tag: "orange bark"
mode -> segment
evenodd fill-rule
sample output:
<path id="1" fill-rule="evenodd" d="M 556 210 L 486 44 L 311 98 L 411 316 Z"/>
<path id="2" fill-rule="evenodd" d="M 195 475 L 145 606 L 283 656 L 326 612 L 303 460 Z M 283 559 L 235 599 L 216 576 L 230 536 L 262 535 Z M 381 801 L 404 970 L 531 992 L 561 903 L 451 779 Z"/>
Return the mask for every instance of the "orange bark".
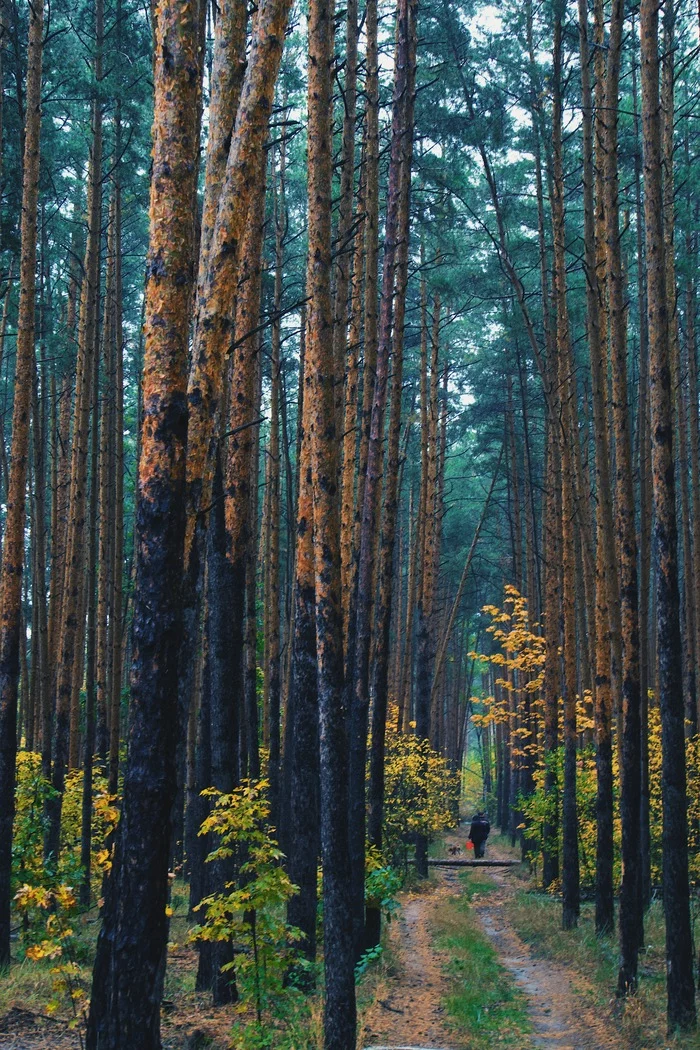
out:
<path id="1" fill-rule="evenodd" d="M 144 318 L 143 409 L 138 480 L 138 534 L 134 607 L 129 750 L 111 886 L 97 948 L 86 1040 L 87 1050 L 118 1050 L 125 1045 L 137 1050 L 159 1045 L 161 986 L 157 978 L 167 943 L 168 868 L 172 808 L 175 791 L 175 756 L 177 732 L 177 675 L 182 623 L 182 572 L 187 414 L 186 395 L 194 225 L 192 211 L 197 152 L 198 40 L 197 9 L 191 4 L 164 0 L 158 5 L 149 246 Z M 117 902 L 129 899 L 129 914 L 124 916 Z"/>
<path id="2" fill-rule="evenodd" d="M 259 182 L 257 161 L 263 150 L 282 51 L 285 29 L 291 0 L 264 0 L 257 13 L 249 58 L 227 159 L 204 277 L 198 289 L 196 319 L 196 335 L 188 384 L 188 408 L 189 412 L 187 466 L 188 485 L 185 563 L 188 572 L 201 522 L 199 518 L 210 504 L 214 438 L 221 419 L 224 391 L 224 362 L 232 341 L 234 288 L 237 280 L 241 248 L 251 205 Z"/>

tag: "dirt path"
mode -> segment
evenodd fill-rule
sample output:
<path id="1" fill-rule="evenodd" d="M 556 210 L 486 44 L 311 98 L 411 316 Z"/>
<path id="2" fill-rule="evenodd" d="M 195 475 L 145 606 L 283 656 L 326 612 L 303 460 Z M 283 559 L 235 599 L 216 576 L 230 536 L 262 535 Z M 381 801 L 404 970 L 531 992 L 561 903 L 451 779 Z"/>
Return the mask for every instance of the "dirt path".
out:
<path id="1" fill-rule="evenodd" d="M 434 914 L 446 897 L 459 892 L 458 875 L 454 869 L 441 869 L 438 887 L 426 895 L 409 895 L 389 936 L 392 953 L 397 962 L 397 972 L 380 990 L 377 1000 L 365 1016 L 361 1045 L 369 1050 L 461 1050 L 469 1045 L 468 1033 L 458 1033 L 450 1025 L 442 1004 L 450 989 L 450 982 L 444 975 L 445 954 L 434 950 L 432 928 Z M 509 923 L 503 904 L 517 891 L 517 877 L 510 869 L 487 869 L 495 887 L 475 909 L 484 930 L 494 943 L 502 962 L 526 997 L 533 1030 L 529 1044 L 544 1050 L 622 1050 L 619 1037 L 589 1006 L 585 979 L 534 955 Z M 514 854 L 491 847 L 489 854 L 490 859 L 511 859 Z M 457 844 L 464 836 L 448 837 Z"/>
<path id="2" fill-rule="evenodd" d="M 485 933 L 491 938 L 504 966 L 510 971 L 516 983 L 528 999 L 528 1011 L 533 1027 L 533 1042 L 535 1046 L 552 1050 L 623 1050 L 619 1034 L 610 1031 L 610 1024 L 588 1005 L 592 1000 L 587 982 L 582 975 L 572 973 L 562 966 L 537 957 L 521 939 L 508 921 L 504 906 L 517 890 L 517 876 L 511 868 L 489 870 L 496 887 L 478 907 L 478 914 Z M 491 859 L 511 858 L 513 853 L 493 847 L 489 852 Z"/>
<path id="3" fill-rule="evenodd" d="M 447 897 L 459 893 L 457 874 L 447 870 L 441 877 L 438 887 L 428 894 L 413 894 L 405 898 L 401 911 L 389 930 L 389 942 L 392 955 L 397 961 L 398 973 L 381 988 L 377 999 L 364 1018 L 361 1045 L 376 1050 L 386 1047 L 397 1048 L 429 1048 L 433 1050 L 460 1050 L 468 1045 L 463 1039 L 459 1039 L 448 1025 L 448 1019 L 442 1004 L 450 989 L 449 980 L 443 975 L 443 966 L 447 961 L 445 953 L 436 950 L 433 943 L 432 920 L 435 912 Z"/>

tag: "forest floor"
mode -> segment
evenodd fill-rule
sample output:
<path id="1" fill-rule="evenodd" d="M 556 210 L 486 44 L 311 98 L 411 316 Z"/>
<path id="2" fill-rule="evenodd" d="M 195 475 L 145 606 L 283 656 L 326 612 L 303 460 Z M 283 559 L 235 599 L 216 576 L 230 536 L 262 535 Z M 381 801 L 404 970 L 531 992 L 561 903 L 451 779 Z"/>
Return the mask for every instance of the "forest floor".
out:
<path id="1" fill-rule="evenodd" d="M 595 991 L 581 974 L 537 956 L 518 935 L 509 916 L 508 905 L 524 886 L 521 869 L 450 869 L 438 869 L 429 887 L 405 897 L 400 915 L 389 931 L 388 946 L 391 962 L 383 987 L 378 987 L 375 1001 L 363 1016 L 362 1045 L 371 1049 L 407 1047 L 431 1050 L 484 1050 L 495 1045 L 526 1050 L 621 1050 L 623 1044 L 617 1025 L 597 1005 Z M 489 859 L 514 859 L 515 852 L 500 842 L 488 850 Z M 446 837 L 445 848 L 463 846 L 467 830 Z"/>
<path id="2" fill-rule="evenodd" d="M 555 898 L 535 891 L 525 866 L 496 869 L 432 869 L 431 878 L 401 894 L 401 909 L 387 929 L 381 958 L 369 967 L 359 986 L 360 1024 L 357 1047 L 424 1050 L 616 1050 L 700 1050 L 700 1032 L 679 1040 L 666 1038 L 663 917 L 661 906 L 655 902 L 645 921 L 646 950 L 640 961 L 640 993 L 625 1005 L 614 999 L 617 958 L 617 941 L 595 937 L 592 904 L 584 903 L 578 929 L 561 931 L 561 903 Z M 195 992 L 196 948 L 187 943 L 186 893 L 179 885 L 173 895 L 174 915 L 163 1011 L 163 1050 L 225 1050 L 240 1043 L 231 1030 L 245 1028 L 247 1019 L 229 1008 L 212 1009 L 207 997 Z M 52 996 L 50 965 L 23 962 L 0 981 L 0 1050 L 79 1050 L 79 1034 L 69 1029 L 64 1005 L 55 1018 L 46 1016 L 46 1004 Z M 295 1035 L 283 1045 L 294 1050 L 320 1045 L 321 1007 L 315 996 Z M 80 976 L 87 990 L 97 928 L 94 918 L 85 916 L 80 939 Z M 518 855 L 498 836 L 487 846 L 488 859 L 513 859 Z M 463 827 L 433 847 L 443 857 L 450 846 L 464 848 L 467 830 Z"/>

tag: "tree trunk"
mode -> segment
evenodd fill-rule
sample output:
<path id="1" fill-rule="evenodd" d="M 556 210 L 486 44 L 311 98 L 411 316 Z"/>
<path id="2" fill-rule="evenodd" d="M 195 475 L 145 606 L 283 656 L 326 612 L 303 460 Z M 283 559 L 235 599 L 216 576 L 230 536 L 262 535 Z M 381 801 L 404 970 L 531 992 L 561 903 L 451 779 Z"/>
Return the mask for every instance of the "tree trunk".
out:
<path id="1" fill-rule="evenodd" d="M 280 718 L 281 714 L 280 611 L 280 527 L 281 523 L 280 462 L 281 311 L 286 213 L 284 180 L 285 176 L 286 152 L 282 142 L 279 153 L 279 181 L 274 203 L 275 221 L 275 266 L 273 316 L 271 335 L 271 387 L 270 404 L 268 536 L 269 552 L 268 570 L 269 586 L 268 591 L 265 678 L 264 687 L 268 705 L 270 751 L 269 758 L 270 808 L 272 827 L 280 828 Z"/>
<path id="2" fill-rule="evenodd" d="M 596 933 L 609 934 L 614 925 L 613 853 L 612 692 L 611 673 L 610 597 L 612 576 L 616 571 L 609 459 L 610 446 L 607 422 L 605 369 L 602 341 L 600 291 L 597 278 L 594 185 L 593 103 L 590 79 L 590 56 L 587 7 L 585 0 L 579 0 L 579 21 L 582 80 L 584 221 L 587 327 L 590 358 L 595 444 L 597 511 L 595 644 L 595 685 L 596 764 L 597 778 L 596 805 L 597 840 L 596 845 Z"/>
<path id="3" fill-rule="evenodd" d="M 185 490 L 186 393 L 193 230 L 192 206 L 198 144 L 196 137 L 198 27 L 195 20 L 182 18 L 182 8 L 166 1 L 158 7 L 151 196 L 151 222 L 145 314 L 145 347 L 143 373 L 143 417 L 139 469 L 137 569 L 134 605 L 129 746 L 121 817 L 94 967 L 86 1045 L 89 1050 L 117 1050 L 127 1045 L 134 1050 L 159 1050 L 162 978 L 168 927 L 166 914 L 171 813 L 176 784 L 177 689 L 178 659 L 182 633 L 182 587 Z"/>
<path id="4" fill-rule="evenodd" d="M 109 631 L 115 628 L 111 603 L 110 573 L 112 568 L 113 514 L 116 508 L 112 496 L 115 466 L 112 455 L 113 428 L 110 424 L 114 397 L 113 381 L 114 377 L 115 335 L 113 326 L 114 314 L 112 307 L 115 293 L 114 284 L 115 278 L 114 205 L 112 204 L 108 229 L 104 319 L 103 326 L 103 379 L 100 428 L 99 527 L 99 553 L 98 558 L 96 679 L 99 738 L 97 742 L 98 753 L 105 757 L 109 748 L 109 723 L 111 715 L 109 700 L 111 660 L 108 660 L 109 646 Z"/>
<path id="5" fill-rule="evenodd" d="M 654 544 L 656 564 L 656 616 L 659 702 L 662 724 L 662 768 L 664 908 L 666 924 L 667 1018 L 669 1031 L 694 1029 L 696 1022 L 688 877 L 686 781 L 679 596 L 677 567 L 677 535 L 673 448 L 673 415 L 670 364 L 663 226 L 661 122 L 659 99 L 658 0 L 642 0 L 640 12 L 642 107 L 650 365 L 650 391 L 654 521 Z"/>
<path id="6" fill-rule="evenodd" d="M 230 794 L 240 781 L 239 744 L 239 730 L 240 694 L 232 693 L 231 682 L 240 680 L 240 667 L 234 668 L 235 655 L 230 643 L 230 607 L 234 592 L 230 561 L 227 557 L 227 543 L 223 486 L 222 452 L 217 450 L 212 491 L 213 504 L 209 519 L 206 573 L 206 609 L 205 613 L 204 678 L 209 696 L 210 722 L 210 786 L 225 794 Z M 235 1002 L 238 997 L 233 972 L 223 972 L 222 967 L 233 962 L 233 946 L 231 941 L 204 941 L 199 944 L 200 960 L 200 973 L 206 972 L 210 982 L 198 979 L 197 986 L 201 990 L 208 985 L 211 989 L 213 1004 L 219 1006 Z M 235 858 L 226 857 L 205 864 L 206 895 L 223 893 L 237 878 Z M 202 957 L 208 957 L 202 966 Z"/>
<path id="7" fill-rule="evenodd" d="M 651 454 L 650 450 L 648 348 L 646 280 L 643 246 L 644 236 L 642 194 L 642 146 L 639 123 L 636 64 L 632 63 L 635 137 L 635 187 L 637 236 L 636 240 L 638 277 L 639 347 L 638 455 L 639 461 L 639 614 L 640 660 L 641 793 L 640 839 L 641 893 L 643 908 L 647 909 L 651 903 L 651 837 L 649 795 L 649 743 L 648 722 L 651 651 L 649 641 L 649 600 L 651 565 Z"/>
<path id="8" fill-rule="evenodd" d="M 331 262 L 331 203 L 332 185 L 331 64 L 333 53 L 333 21 L 330 0 L 312 0 L 309 6 L 308 119 L 308 260 L 307 271 L 308 321 L 305 372 L 311 435 L 312 480 L 314 497 L 314 549 L 317 669 L 320 741 L 320 801 L 323 878 L 325 983 L 324 1050 L 354 1050 L 356 1030 L 355 984 L 349 882 L 346 714 L 344 708 L 342 616 L 340 605 L 340 550 L 336 420 L 335 415 L 330 282 Z"/>
<path id="9" fill-rule="evenodd" d="M 410 128 L 405 127 L 406 103 L 410 89 L 408 82 L 408 3 L 403 0 L 397 8 L 398 35 L 394 81 L 391 149 L 389 173 L 378 345 L 363 500 L 357 581 L 357 603 L 355 664 L 351 671 L 354 678 L 351 691 L 349 769 L 350 821 L 350 854 L 355 955 L 357 960 L 363 951 L 366 812 L 365 788 L 369 700 L 370 652 L 374 601 L 375 557 L 383 464 L 384 422 L 388 385 L 397 254 L 400 234 L 401 182 L 403 138 L 410 137 Z M 393 537 L 391 565 L 393 569 Z"/>
<path id="10" fill-rule="evenodd" d="M 203 581 L 204 550 L 208 512 L 211 505 L 211 487 L 215 448 L 225 413 L 225 359 L 232 343 L 233 309 L 246 232 L 256 214 L 257 194 L 264 177 L 264 165 L 260 168 L 291 0 L 265 0 L 256 13 L 248 62 L 237 108 L 228 47 L 244 45 L 227 21 L 221 28 L 221 74 L 217 128 L 218 154 L 212 136 L 212 151 L 208 156 L 208 179 L 214 182 L 212 207 L 214 220 L 210 241 L 203 235 L 195 319 L 195 334 L 188 381 L 187 488 L 187 520 L 185 542 L 185 641 L 180 686 L 181 740 L 185 730 L 193 678 L 192 657 L 197 648 Z M 234 659 L 239 666 L 242 658 L 242 613 L 245 589 L 243 584 L 234 592 L 230 626 L 232 645 L 238 647 Z M 179 784 L 184 776 L 184 748 L 178 754 Z M 247 513 L 242 513 L 243 535 L 248 523 Z M 248 484 L 249 474 L 241 473 L 241 484 Z M 236 113 L 233 130 L 229 118 Z"/>
<path id="11" fill-rule="evenodd" d="M 87 629 L 85 732 L 83 767 L 81 846 L 81 866 L 83 870 L 80 891 L 80 902 L 82 907 L 89 908 L 91 895 L 92 810 L 93 760 L 95 748 L 96 681 L 95 677 L 96 639 L 96 592 L 97 546 L 99 467 L 98 453 L 99 449 L 98 425 L 99 411 L 99 357 L 96 353 L 93 361 L 91 449 L 90 454 L 90 485 L 87 572 Z"/>
<path id="12" fill-rule="evenodd" d="M 39 188 L 43 29 L 43 4 L 39 3 L 30 8 L 27 77 L 27 118 L 24 137 L 24 158 L 22 198 L 20 289 L 12 426 L 11 471 L 7 485 L 7 508 L 0 579 L 0 824 L 0 969 L 11 963 L 10 936 L 12 833 L 15 806 L 15 780 L 17 737 L 17 703 L 21 622 L 21 599 L 25 514 L 25 491 L 28 465 L 31 392 L 33 373 L 38 196 Z"/>
<path id="13" fill-rule="evenodd" d="M 354 176 L 355 170 L 355 133 L 357 102 L 358 28 L 358 0 L 349 0 L 346 11 L 345 66 L 345 80 L 342 102 L 343 113 L 339 211 L 335 252 L 335 284 L 333 310 L 334 320 L 333 332 L 335 375 L 335 401 L 338 432 L 342 434 L 344 418 L 344 379 L 348 346 L 348 293 L 350 285 L 354 238 L 352 234 Z"/>
<path id="14" fill-rule="evenodd" d="M 77 671 L 83 666 L 81 649 L 84 645 L 84 607 L 81 613 L 85 584 L 85 544 L 89 430 L 94 356 L 97 350 L 98 308 L 99 301 L 102 176 L 102 103 L 97 93 L 92 102 L 92 141 L 88 181 L 88 235 L 86 247 L 79 327 L 73 438 L 71 452 L 70 488 L 65 560 L 65 581 L 58 658 L 52 775 L 52 785 L 55 795 L 47 804 L 48 825 L 45 842 L 45 858 L 55 868 L 58 862 L 61 813 L 66 767 L 77 767 L 80 725 L 73 692 L 81 681 Z M 96 46 L 94 60 L 95 83 L 99 85 L 102 75 L 102 44 L 104 28 L 104 0 L 95 0 Z"/>
<path id="15" fill-rule="evenodd" d="M 385 740 L 388 703 L 388 680 L 391 620 L 395 562 L 394 550 L 399 500 L 399 469 L 406 292 L 408 280 L 410 222 L 410 191 L 413 148 L 413 122 L 416 61 L 417 0 L 399 0 L 397 7 L 398 33 L 397 67 L 402 60 L 406 65 L 405 80 L 397 74 L 394 95 L 394 114 L 392 132 L 392 161 L 400 166 L 396 223 L 395 294 L 393 309 L 393 329 L 391 391 L 391 406 L 380 536 L 378 575 L 379 587 L 374 634 L 373 657 L 373 694 L 367 836 L 370 844 L 381 850 L 384 801 Z M 367 909 L 364 943 L 367 948 L 379 943 L 381 928 L 381 908 Z M 380 347 L 391 338 L 391 314 L 383 294 Z"/>
<path id="16" fill-rule="evenodd" d="M 123 312 L 121 246 L 121 185 L 117 169 L 114 184 L 114 251 L 115 261 L 113 319 L 113 332 L 114 346 L 113 355 L 114 377 L 113 382 L 114 400 L 112 417 L 113 421 L 113 452 L 111 461 L 114 469 L 113 512 L 112 568 L 110 573 L 112 590 L 111 610 L 113 621 L 111 633 L 110 718 L 109 773 L 108 790 L 114 795 L 117 791 L 119 770 L 120 726 L 123 662 L 123 636 L 122 632 L 123 614 L 124 528 L 123 486 L 124 482 L 124 433 Z"/>
<path id="17" fill-rule="evenodd" d="M 639 930 L 642 921 L 639 848 L 641 764 L 637 551 L 631 442 L 628 405 L 627 344 L 624 279 L 620 246 L 618 158 L 618 98 L 623 19 L 623 2 L 614 0 L 611 13 L 605 92 L 605 117 L 601 119 L 600 139 L 603 162 L 604 226 L 612 387 L 612 413 L 615 436 L 617 545 L 620 579 L 622 646 L 622 738 L 621 800 L 623 877 L 620 893 L 620 939 L 621 959 L 617 991 L 623 995 L 636 989 Z"/>
<path id="18" fill-rule="evenodd" d="M 577 925 L 580 906 L 578 842 L 578 825 L 576 805 L 576 748 L 577 742 L 576 719 L 577 689 L 576 666 L 574 506 L 574 459 L 573 444 L 579 442 L 575 421 L 575 382 L 573 377 L 566 283 L 564 189 L 562 146 L 562 5 L 558 2 L 555 6 L 553 84 L 553 181 L 552 216 L 554 247 L 554 284 L 556 308 L 556 348 L 559 361 L 559 384 L 562 406 L 562 419 L 558 425 L 561 449 L 562 574 L 563 582 L 562 605 L 564 625 L 563 653 L 564 673 L 564 778 L 562 802 L 563 851 L 562 856 L 563 927 L 567 929 Z"/>
<path id="19" fill-rule="evenodd" d="M 313 497 L 311 453 L 311 424 L 310 397 L 305 396 L 306 377 L 302 376 L 299 403 L 302 416 L 301 442 L 298 455 L 299 473 L 294 593 L 295 606 L 291 690 L 288 699 L 286 761 L 289 765 L 290 791 L 288 842 L 288 872 L 293 883 L 299 887 L 299 893 L 289 899 L 287 911 L 287 921 L 301 930 L 304 936 L 301 947 L 307 959 L 314 961 L 316 956 L 317 892 L 317 868 L 320 845 L 319 803 L 319 717 L 316 674 L 316 653 Z"/>

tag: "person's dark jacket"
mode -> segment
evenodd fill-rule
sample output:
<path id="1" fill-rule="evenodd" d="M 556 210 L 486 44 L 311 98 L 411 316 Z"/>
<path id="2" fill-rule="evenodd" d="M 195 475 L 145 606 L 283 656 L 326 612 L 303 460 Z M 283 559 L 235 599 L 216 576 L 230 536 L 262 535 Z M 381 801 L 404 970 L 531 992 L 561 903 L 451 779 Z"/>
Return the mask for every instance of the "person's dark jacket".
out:
<path id="1" fill-rule="evenodd" d="M 470 828 L 469 839 L 474 843 L 475 852 L 477 856 L 482 855 L 482 848 L 490 832 L 490 823 L 487 817 L 482 815 L 476 814 L 473 819 Z"/>

